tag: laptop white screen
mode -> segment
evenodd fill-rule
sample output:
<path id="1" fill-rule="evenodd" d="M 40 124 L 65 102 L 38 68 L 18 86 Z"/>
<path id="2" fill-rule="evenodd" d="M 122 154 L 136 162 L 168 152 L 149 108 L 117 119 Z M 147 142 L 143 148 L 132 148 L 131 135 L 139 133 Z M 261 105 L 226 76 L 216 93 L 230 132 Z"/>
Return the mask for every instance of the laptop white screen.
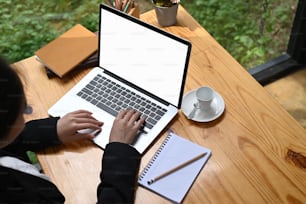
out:
<path id="1" fill-rule="evenodd" d="M 99 66 L 151 93 L 176 106 L 179 105 L 182 86 L 182 82 L 184 79 L 186 61 L 188 57 L 188 45 L 185 44 L 168 36 L 162 34 L 130 20 L 106 10 L 101 7 L 100 18 L 100 25 Z"/>

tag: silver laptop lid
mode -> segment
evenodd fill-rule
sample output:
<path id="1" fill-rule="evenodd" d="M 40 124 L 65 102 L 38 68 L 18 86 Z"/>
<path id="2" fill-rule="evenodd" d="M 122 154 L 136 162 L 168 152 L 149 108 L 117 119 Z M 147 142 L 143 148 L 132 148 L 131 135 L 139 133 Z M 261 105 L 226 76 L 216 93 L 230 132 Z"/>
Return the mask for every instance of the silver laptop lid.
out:
<path id="1" fill-rule="evenodd" d="M 105 5 L 101 3 L 100 8 L 99 51 L 99 66 L 117 76 L 142 89 L 151 94 L 160 98 L 164 101 L 180 108 L 184 87 L 191 48 L 191 43 L 187 41 L 137 19 Z"/>

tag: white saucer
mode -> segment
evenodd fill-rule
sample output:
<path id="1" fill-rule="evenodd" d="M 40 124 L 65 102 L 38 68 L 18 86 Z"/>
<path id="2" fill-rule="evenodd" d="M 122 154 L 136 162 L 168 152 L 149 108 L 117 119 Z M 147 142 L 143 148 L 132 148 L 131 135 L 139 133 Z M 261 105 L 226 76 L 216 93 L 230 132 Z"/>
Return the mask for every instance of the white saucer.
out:
<path id="1" fill-rule="evenodd" d="M 199 110 L 196 110 L 194 117 L 189 119 L 194 121 L 201 122 L 209 122 L 214 120 L 218 118 L 223 113 L 225 108 L 225 104 L 223 99 L 221 95 L 214 91 L 214 98 L 211 104 L 211 108 L 207 110 L 203 111 Z M 188 115 L 192 112 L 194 106 L 193 105 L 193 104 L 198 102 L 197 101 L 195 94 L 195 90 L 192 90 L 185 95 L 182 102 L 182 108 L 181 106 L 182 111 L 188 119 Z"/>

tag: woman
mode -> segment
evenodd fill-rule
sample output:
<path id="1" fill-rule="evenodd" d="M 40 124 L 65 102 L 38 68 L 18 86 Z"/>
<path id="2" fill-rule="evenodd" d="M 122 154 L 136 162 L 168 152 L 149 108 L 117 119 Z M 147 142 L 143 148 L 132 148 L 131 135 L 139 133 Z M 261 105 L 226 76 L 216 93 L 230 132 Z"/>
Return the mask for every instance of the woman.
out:
<path id="1" fill-rule="evenodd" d="M 25 124 L 24 122 L 23 113 L 26 107 L 26 100 L 22 84 L 18 76 L 3 59 L 0 59 L 0 184 L 0 203 L 64 203 L 65 199 L 61 193 L 45 174 L 40 173 L 34 166 L 30 164 L 25 151 L 38 151 L 51 146 L 62 144 L 85 139 L 92 139 L 94 135 L 77 133 L 80 130 L 90 128 L 90 129 L 101 130 L 103 123 L 92 117 L 92 113 L 82 110 L 69 113 L 61 118 L 49 118 L 31 121 Z M 129 145 L 135 138 L 137 132 L 144 122 L 144 118 L 140 119 L 140 113 L 130 110 L 125 110 L 120 112 L 114 121 L 110 135 L 109 144 L 105 147 L 102 163 L 102 169 L 100 177 L 101 181 L 97 189 L 97 203 L 133 203 L 135 195 L 136 177 L 138 171 L 140 160 L 140 155 L 133 147 Z"/>

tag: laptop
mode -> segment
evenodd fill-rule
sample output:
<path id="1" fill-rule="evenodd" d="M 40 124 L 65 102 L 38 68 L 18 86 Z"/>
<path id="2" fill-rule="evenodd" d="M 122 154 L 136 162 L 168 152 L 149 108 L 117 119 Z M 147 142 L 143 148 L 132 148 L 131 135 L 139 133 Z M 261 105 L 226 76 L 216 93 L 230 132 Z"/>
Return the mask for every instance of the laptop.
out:
<path id="1" fill-rule="evenodd" d="M 139 131 L 137 139 L 131 144 L 142 154 L 173 119 L 180 109 L 192 44 L 188 41 L 135 18 L 104 4 L 100 4 L 99 41 L 99 66 L 94 68 L 88 73 L 71 89 L 62 97 L 48 110 L 48 114 L 53 117 L 63 116 L 69 112 L 81 109 L 91 111 L 96 119 L 104 122 L 101 132 L 93 139 L 94 143 L 104 149 L 109 140 L 110 131 L 114 120 L 116 116 L 121 109 L 134 109 L 139 111 L 147 118 L 143 130 Z"/>

